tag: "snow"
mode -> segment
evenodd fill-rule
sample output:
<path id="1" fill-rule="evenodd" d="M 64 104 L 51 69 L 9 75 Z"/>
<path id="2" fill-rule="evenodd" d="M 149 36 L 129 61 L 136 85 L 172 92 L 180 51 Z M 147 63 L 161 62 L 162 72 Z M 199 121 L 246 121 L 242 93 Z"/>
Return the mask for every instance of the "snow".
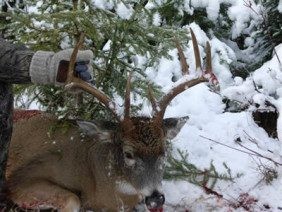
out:
<path id="1" fill-rule="evenodd" d="M 92 0 L 92 4 L 96 7 L 100 9 L 104 9 L 104 10 L 108 9 L 112 9 L 114 6 L 114 4 L 112 0 L 107 1 L 101 0 Z"/>
<path id="2" fill-rule="evenodd" d="M 220 93 L 215 93 L 204 83 L 195 86 L 178 95 L 171 103 L 166 111 L 165 117 L 181 117 L 189 115 L 189 119 L 176 138 L 172 141 L 174 157 L 178 158 L 178 149 L 188 153 L 189 162 L 202 169 L 208 169 L 212 160 L 218 173 L 226 173 L 225 163 L 230 169 L 233 176 L 239 174 L 243 175 L 232 182 L 222 181 L 217 182 L 214 190 L 223 195 L 222 199 L 210 194 L 206 194 L 202 189 L 186 181 L 164 181 L 163 185 L 166 196 L 166 211 L 182 211 L 186 209 L 190 211 L 209 211 L 212 207 L 214 211 L 228 211 L 232 205 L 239 203 L 235 201 L 241 198 L 257 199 L 258 201 L 250 206 L 253 211 L 264 211 L 266 205 L 270 206 L 271 211 L 277 211 L 282 205 L 282 170 L 281 165 L 276 165 L 265 158 L 270 158 L 278 163 L 282 163 L 282 138 L 282 116 L 278 120 L 278 139 L 270 138 L 266 132 L 255 123 L 252 117 L 253 107 L 246 111 L 235 113 L 225 112 L 225 104 L 221 101 L 225 97 L 249 105 L 258 104 L 260 108 L 266 108 L 265 100 L 269 101 L 277 107 L 279 111 L 282 110 L 281 67 L 275 54 L 274 56 L 245 80 L 240 77 L 233 78 L 230 72 L 229 65 L 236 57 L 232 49 L 214 37 L 210 40 L 197 24 L 193 23 L 186 28 L 192 28 L 197 36 L 200 48 L 201 58 L 205 56 L 204 48 L 206 41 L 210 41 L 212 48 L 212 59 L 215 73 L 219 80 L 221 88 Z M 172 59 L 162 58 L 157 69 L 147 68 L 146 72 L 149 79 L 163 88 L 163 92 L 167 92 L 181 80 L 180 66 L 175 49 L 169 52 Z M 190 71 L 195 70 L 195 66 L 191 43 L 188 43 L 188 47 L 184 49 L 184 53 L 190 66 Z M 264 174 L 268 169 L 278 173 L 278 177 L 268 184 Z M 278 55 L 282 55 L 282 43 L 275 48 Z M 179 79 L 176 83 L 171 80 L 174 75 Z M 230 147 L 218 144 L 213 141 L 219 142 Z M 237 211 L 244 211 L 241 207 Z M 239 138 L 240 144 L 236 142 Z"/>
<path id="3" fill-rule="evenodd" d="M 279 1 L 278 10 L 281 14 L 282 12 L 282 0 Z"/>
<path id="4" fill-rule="evenodd" d="M 155 13 L 153 16 L 153 25 L 158 26 L 160 26 L 161 22 L 161 17 L 159 13 Z"/>
<path id="5" fill-rule="evenodd" d="M 218 0 L 192 0 L 189 2 L 194 8 L 201 7 L 206 8 L 206 11 L 209 19 L 214 20 L 216 20 L 219 14 L 220 4 L 226 1 Z M 186 9 L 187 7 L 189 12 L 189 9 L 191 12 L 190 8 L 186 5 Z M 188 5 L 188 1 L 186 1 L 187 3 Z"/>
<path id="6" fill-rule="evenodd" d="M 220 142 L 235 148 L 243 149 L 234 142 L 239 136 L 243 144 L 253 150 L 282 163 L 282 146 L 280 141 L 269 138 L 265 131 L 254 123 L 250 112 L 232 113 L 223 113 L 224 106 L 219 96 L 213 93 L 204 85 L 199 85 L 190 90 L 186 91 L 178 97 L 167 110 L 166 116 L 180 116 L 189 115 L 189 120 L 178 135 L 173 141 L 174 153 L 177 157 L 177 149 L 186 151 L 189 155 L 189 162 L 194 164 L 199 168 L 205 169 L 209 167 L 211 160 L 219 173 L 226 173 L 222 164 L 225 163 L 231 169 L 233 174 L 242 173 L 243 176 L 230 183 L 224 182 L 218 182 L 215 188 L 216 191 L 222 194 L 230 201 L 237 198 L 242 193 L 249 193 L 259 199 L 259 207 L 266 203 L 277 209 L 282 204 L 282 190 L 281 177 L 282 171 L 281 167 L 276 167 L 268 161 L 258 157 L 249 155 L 214 143 L 204 138 L 208 138 Z M 175 205 L 180 204 L 189 206 L 189 210 L 194 207 L 195 201 L 202 196 L 208 199 L 206 203 L 203 199 L 200 206 L 207 210 L 208 204 L 217 205 L 217 198 L 209 195 L 205 195 L 203 191 L 190 183 L 183 181 L 175 181 L 173 182 L 164 182 L 164 190 L 168 205 Z M 260 182 L 263 176 L 258 170 L 258 163 L 271 165 L 279 172 L 279 178 L 274 180 L 271 185 L 266 185 L 265 182 Z M 249 141 L 253 139 L 257 142 L 257 146 Z M 270 154 L 268 150 L 275 152 Z"/>
<path id="7" fill-rule="evenodd" d="M 133 12 L 133 8 L 129 5 L 126 5 L 121 2 L 121 3 L 118 4 L 116 10 L 117 13 L 120 18 L 128 20 L 132 16 Z"/>
<path id="8" fill-rule="evenodd" d="M 242 1 L 237 1 L 237 4 L 229 8 L 228 14 L 231 20 L 235 22 L 235 23 L 233 26 L 232 33 L 232 37 L 233 39 L 241 35 L 241 33 L 248 27 L 246 27 L 249 21 L 251 21 L 251 18 L 254 17 L 253 11 L 252 11 L 247 7 L 241 6 L 245 3 Z"/>

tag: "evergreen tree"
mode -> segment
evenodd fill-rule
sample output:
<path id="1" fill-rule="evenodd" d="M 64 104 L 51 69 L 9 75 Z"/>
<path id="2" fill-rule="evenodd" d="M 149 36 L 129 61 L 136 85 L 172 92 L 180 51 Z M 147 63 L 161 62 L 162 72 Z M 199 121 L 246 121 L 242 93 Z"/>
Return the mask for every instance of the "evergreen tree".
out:
<path id="1" fill-rule="evenodd" d="M 228 13 L 230 8 L 234 5 L 227 1 L 222 1 L 219 6 L 218 16 L 214 16 L 209 13 L 207 2 L 213 2 L 211 1 L 201 1 L 203 2 L 180 0 L 175 1 L 169 0 L 160 2 L 155 0 L 155 5 L 151 11 L 160 14 L 162 25 L 165 25 L 182 27 L 193 22 L 197 23 L 207 34 L 211 39 L 214 35 L 223 42 L 230 46 L 235 51 L 238 60 L 232 62 L 230 69 L 233 75 L 236 76 L 247 77 L 252 72 L 258 68 L 265 62 L 271 58 L 275 46 L 281 43 L 282 14 L 278 10 L 279 0 L 267 1 L 269 0 L 255 1 L 256 2 L 245 0 L 245 7 L 249 9 L 260 21 L 251 19 L 244 23 L 245 27 L 242 31 L 240 35 L 236 37 L 232 37 L 232 29 L 236 23 L 235 21 L 230 18 Z M 254 4 L 256 4 L 260 9 L 255 9 Z"/>
<path id="2" fill-rule="evenodd" d="M 249 8 L 255 15 L 259 17 L 260 21 L 254 25 L 252 29 L 249 34 L 243 34 L 235 40 L 241 50 L 240 54 L 242 54 L 238 62 L 233 63 L 233 73 L 241 76 L 246 77 L 252 72 L 261 66 L 267 61 L 271 59 L 273 51 L 275 55 L 274 47 L 282 42 L 282 14 L 278 10 L 279 0 L 268 1 L 268 0 L 260 1 L 262 9 L 258 10 L 254 8 L 251 2 L 245 1 L 246 2 L 245 6 Z M 247 39 L 253 40 L 249 44 L 245 42 Z M 280 57 L 276 55 L 278 58 Z"/>
<path id="3" fill-rule="evenodd" d="M 111 97 L 114 95 L 124 96 L 124 90 L 127 72 L 135 72 L 133 86 L 135 95 L 146 96 L 148 83 L 144 74 L 144 71 L 147 66 L 152 66 L 162 56 L 167 56 L 168 49 L 174 48 L 173 38 L 176 36 L 187 39 L 185 33 L 180 30 L 176 31 L 173 27 L 162 27 L 152 24 L 153 18 L 149 12 L 144 6 L 145 2 L 136 3 L 136 1 L 124 1 L 104 2 L 104 5 L 98 5 L 89 0 L 73 1 L 72 2 L 64 0 L 59 2 L 50 0 L 45 1 L 25 0 L 27 14 L 18 10 L 3 13 L 9 21 L 9 28 L 5 23 L 1 25 L 1 29 L 5 32 L 5 37 L 14 41 L 24 43 L 35 50 L 50 50 L 57 51 L 61 49 L 74 46 L 80 33 L 84 32 L 86 36 L 86 48 L 93 50 L 95 57 L 93 65 L 96 83 L 96 86 L 102 90 Z M 96 100 L 87 94 L 82 102 L 83 107 L 75 107 L 76 98 L 73 98 L 62 89 L 51 86 L 36 86 L 26 87 L 25 85 L 24 90 L 30 94 L 32 89 L 35 99 L 49 111 L 65 116 L 78 116 L 86 118 L 91 118 L 103 115 L 108 115 Z M 139 63 L 136 55 L 142 56 L 145 62 Z M 22 93 L 22 89 L 16 89 Z"/>

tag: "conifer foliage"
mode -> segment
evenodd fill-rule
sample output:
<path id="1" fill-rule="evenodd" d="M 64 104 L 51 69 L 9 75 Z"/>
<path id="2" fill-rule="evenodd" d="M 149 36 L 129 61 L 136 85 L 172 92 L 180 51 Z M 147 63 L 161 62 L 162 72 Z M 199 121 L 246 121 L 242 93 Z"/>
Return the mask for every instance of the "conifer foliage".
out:
<path id="1" fill-rule="evenodd" d="M 95 4 L 95 2 L 88 0 L 74 1 L 44 1 L 26 0 L 24 9 L 17 8 L 9 10 L 9 5 L 6 13 L 2 13 L 2 17 L 6 17 L 1 26 L 2 31 L 5 37 L 16 42 L 24 43 L 34 50 L 39 50 L 58 51 L 65 48 L 73 47 L 80 33 L 84 32 L 86 36 L 85 43 L 85 48 L 90 49 L 94 52 L 95 57 L 93 64 L 96 86 L 112 97 L 114 95 L 125 96 L 123 95 L 127 72 L 135 72 L 135 79 L 133 83 L 134 93 L 143 96 L 147 94 L 147 81 L 144 73 L 144 69 L 158 61 L 161 56 L 166 56 L 169 49 L 174 48 L 173 43 L 173 38 L 178 35 L 183 38 L 187 35 L 180 30 L 176 31 L 173 27 L 162 27 L 152 24 L 154 18 L 144 6 L 145 2 L 136 3 L 135 1 L 116 1 L 111 4 L 107 3 Z M 85 95 L 85 99 L 78 101 L 83 104 L 83 107 L 75 107 L 77 101 L 77 97 L 73 98 L 60 88 L 48 86 L 24 87 L 24 92 L 31 93 L 30 90 L 34 91 L 34 97 L 47 111 L 56 113 L 65 116 L 73 115 L 88 118 L 101 114 L 105 115 L 103 109 L 92 97 Z M 23 93 L 23 88 L 17 90 Z M 139 59 L 136 55 L 140 55 Z"/>
<path id="2" fill-rule="evenodd" d="M 214 7 L 215 2 L 209 1 L 202 2 L 182 0 L 173 1 L 169 0 L 159 1 L 109 0 L 105 1 L 91 0 L 55 1 L 51 0 L 41 1 L 32 0 L 18 1 L 2 1 L 2 12 L 0 18 L 0 28 L 2 33 L 7 39 L 25 44 L 34 50 L 45 50 L 56 51 L 74 46 L 79 35 L 82 31 L 86 34 L 85 48 L 93 50 L 95 58 L 93 64 L 96 86 L 112 97 L 123 96 L 127 72 L 134 72 L 133 89 L 134 96 L 138 95 L 146 98 L 148 83 L 145 72 L 147 67 L 156 67 L 160 58 L 168 55 L 168 51 L 175 48 L 174 40 L 175 36 L 184 44 L 188 44 L 187 30 L 186 26 L 192 23 L 197 23 L 211 39 L 215 36 L 222 42 L 231 47 L 236 52 L 236 58 L 229 67 L 233 75 L 245 77 L 269 58 L 275 45 L 281 43 L 281 19 L 281 14 L 277 9 L 279 0 L 257 2 L 245 0 L 246 7 L 255 12 L 261 21 L 254 22 L 251 17 L 238 35 L 234 36 L 233 29 L 236 22 L 230 15 L 230 9 L 232 5 L 229 1 L 223 1 Z M 19 94 L 18 99 L 22 98 L 22 94 L 33 94 L 30 100 L 37 100 L 45 110 L 64 116 L 78 116 L 86 118 L 100 117 L 109 115 L 92 97 L 84 94 L 84 98 L 70 95 L 60 88 L 51 86 L 27 86 L 15 88 Z M 76 107 L 78 101 L 84 107 Z M 256 3 L 259 7 L 252 7 Z"/>

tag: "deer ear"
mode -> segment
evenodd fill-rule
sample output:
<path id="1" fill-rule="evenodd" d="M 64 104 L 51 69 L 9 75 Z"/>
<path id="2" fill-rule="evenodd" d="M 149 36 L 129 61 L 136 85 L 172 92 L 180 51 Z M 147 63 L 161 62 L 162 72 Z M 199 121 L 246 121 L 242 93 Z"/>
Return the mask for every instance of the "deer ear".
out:
<path id="1" fill-rule="evenodd" d="M 163 123 L 167 134 L 167 139 L 171 140 L 172 139 L 179 133 L 181 129 L 184 125 L 188 119 L 189 118 L 187 115 L 186 117 L 176 118 L 168 118 L 164 119 Z"/>
<path id="2" fill-rule="evenodd" d="M 90 121 L 77 121 L 77 123 L 82 132 L 88 136 L 93 138 L 96 139 L 108 142 L 111 142 L 111 138 L 112 132 L 115 128 L 114 124 L 113 127 L 105 127 L 103 123 L 96 122 Z"/>

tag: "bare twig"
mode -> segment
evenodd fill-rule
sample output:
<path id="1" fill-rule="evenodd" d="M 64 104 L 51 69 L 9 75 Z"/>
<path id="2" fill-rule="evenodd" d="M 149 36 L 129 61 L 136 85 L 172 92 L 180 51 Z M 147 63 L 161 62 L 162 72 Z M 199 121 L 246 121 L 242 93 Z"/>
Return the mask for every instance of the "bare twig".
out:
<path id="1" fill-rule="evenodd" d="M 243 131 L 247 136 L 249 141 L 253 143 L 259 148 L 259 145 L 257 141 L 255 140 L 257 139 L 252 138 L 244 129 Z"/>
<path id="2" fill-rule="evenodd" d="M 222 143 L 218 141 L 214 140 L 210 138 L 208 138 L 204 136 L 200 136 L 202 135 L 199 136 L 207 140 L 211 141 L 215 143 L 229 148 L 249 155 L 257 156 L 254 154 L 243 150 L 233 147 L 232 147 L 228 145 Z"/>
<path id="3" fill-rule="evenodd" d="M 238 145 L 247 150 L 255 154 L 255 155 L 268 160 L 272 162 L 277 166 L 278 165 L 282 166 L 282 163 L 277 162 L 275 161 L 271 158 L 263 155 L 259 153 L 258 152 L 251 149 L 245 146 L 239 142 L 236 142 Z"/>
<path id="4" fill-rule="evenodd" d="M 249 151 L 246 151 L 241 149 L 235 148 L 230 146 L 214 140 L 203 136 L 199 136 L 205 139 L 213 142 L 218 144 L 229 148 L 246 154 L 259 157 L 266 159 L 272 162 L 276 165 L 278 165 L 282 166 L 282 163 L 280 163 L 278 162 L 273 160 L 273 159 L 263 155 L 251 149 L 246 147 L 239 142 L 234 141 L 238 144 L 243 148 L 247 150 Z"/>

